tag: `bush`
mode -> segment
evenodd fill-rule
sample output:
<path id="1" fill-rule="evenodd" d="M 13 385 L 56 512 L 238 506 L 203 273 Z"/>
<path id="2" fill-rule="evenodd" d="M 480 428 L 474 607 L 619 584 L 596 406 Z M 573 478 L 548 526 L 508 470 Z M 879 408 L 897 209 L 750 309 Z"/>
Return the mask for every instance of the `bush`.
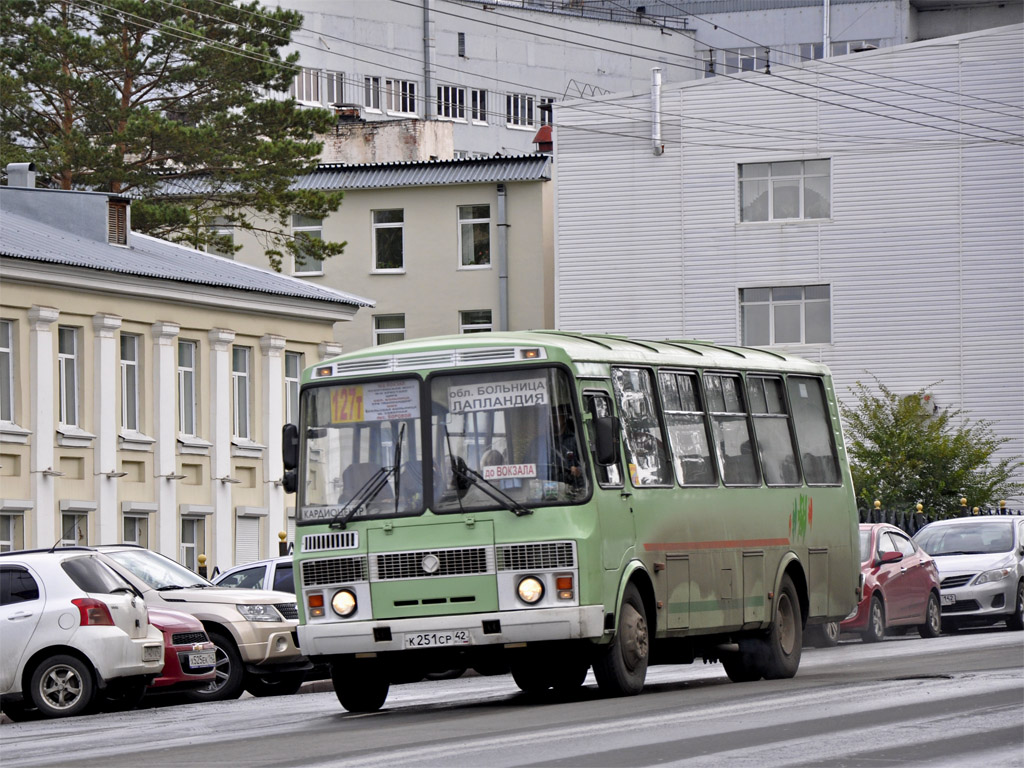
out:
<path id="1" fill-rule="evenodd" d="M 996 506 L 1000 499 L 1015 496 L 1024 489 L 1024 484 L 1014 481 L 1014 476 L 1024 465 L 1019 457 L 996 459 L 993 454 L 1010 439 L 996 436 L 987 420 L 971 421 L 959 410 L 938 410 L 924 390 L 907 395 L 897 395 L 876 379 L 877 394 L 859 381 L 851 390 L 855 405 L 839 404 L 846 430 L 847 447 L 859 506 L 871 508 L 876 499 L 882 502 L 882 509 L 907 510 L 922 502 L 927 513 L 949 517 L 959 513 L 961 497 L 966 497 L 970 506 Z"/>

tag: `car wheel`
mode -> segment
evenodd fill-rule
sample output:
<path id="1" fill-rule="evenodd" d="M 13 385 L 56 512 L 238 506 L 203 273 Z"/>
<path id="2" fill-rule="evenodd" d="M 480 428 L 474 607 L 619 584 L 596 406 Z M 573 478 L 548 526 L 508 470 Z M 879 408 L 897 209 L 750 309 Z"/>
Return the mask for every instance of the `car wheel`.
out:
<path id="1" fill-rule="evenodd" d="M 332 666 L 332 682 L 337 697 L 343 708 L 350 712 L 374 712 L 380 710 L 388 696 L 390 685 L 382 670 L 373 661 L 367 660 L 353 663 L 337 663 Z"/>
<path id="2" fill-rule="evenodd" d="M 929 594 L 928 604 L 926 610 L 926 622 L 918 627 L 918 633 L 923 638 L 932 638 L 940 636 L 942 631 L 941 609 L 938 598 L 934 592 Z"/>
<path id="3" fill-rule="evenodd" d="M 625 589 L 619 614 L 619 626 L 612 640 L 603 650 L 592 666 L 600 689 L 606 696 L 638 695 L 643 689 L 649 658 L 650 636 L 644 604 L 634 583 L 628 583 Z"/>
<path id="4" fill-rule="evenodd" d="M 231 639 L 219 632 L 211 631 L 209 637 L 216 647 L 215 678 L 207 686 L 186 692 L 184 696 L 189 700 L 195 702 L 218 701 L 237 699 L 243 691 L 244 671 L 240 655 Z"/>
<path id="5" fill-rule="evenodd" d="M 806 628 L 804 635 L 805 638 L 804 643 L 812 647 L 834 647 L 838 644 L 840 632 L 839 622 L 835 621 L 831 621 L 823 624 L 813 625 Z"/>
<path id="6" fill-rule="evenodd" d="M 255 697 L 279 696 L 295 694 L 300 688 L 305 680 L 305 673 L 299 672 L 297 673 L 286 673 L 277 675 L 263 676 L 249 675 L 245 683 L 244 689 Z"/>
<path id="7" fill-rule="evenodd" d="M 96 687 L 91 671 L 85 663 L 74 657 L 66 655 L 57 655 L 44 660 L 37 666 L 32 675 L 29 690 L 30 700 L 43 718 L 55 718 L 79 715 L 89 710 L 95 697 Z"/>
<path id="8" fill-rule="evenodd" d="M 871 597 L 867 627 L 862 634 L 863 641 L 867 643 L 874 643 L 882 641 L 885 635 L 885 618 L 884 609 L 881 599 L 876 595 Z"/>
<path id="9" fill-rule="evenodd" d="M 1020 581 L 1017 586 L 1014 613 L 1007 618 L 1007 625 L 1008 629 L 1016 631 L 1024 630 L 1024 581 Z"/>

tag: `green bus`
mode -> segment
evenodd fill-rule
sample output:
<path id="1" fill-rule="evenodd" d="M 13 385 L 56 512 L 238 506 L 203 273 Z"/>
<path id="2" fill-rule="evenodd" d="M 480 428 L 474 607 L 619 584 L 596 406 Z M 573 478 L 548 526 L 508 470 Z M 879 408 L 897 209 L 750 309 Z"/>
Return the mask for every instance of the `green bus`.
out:
<path id="1" fill-rule="evenodd" d="M 567 691 L 582 685 L 590 668 L 605 695 L 637 695 L 643 687 L 648 665 L 719 661 L 733 682 L 791 677 L 798 671 L 804 630 L 845 618 L 857 605 L 859 584 L 858 518 L 832 381 L 826 367 L 769 350 L 552 331 L 460 335 L 391 343 L 326 360 L 302 373 L 299 424 L 284 427 L 285 490 L 297 493 L 295 559 L 300 646 L 312 661 L 329 664 L 338 699 L 348 711 L 375 711 L 384 705 L 390 685 L 452 668 L 472 668 L 483 674 L 510 673 L 524 692 Z"/>

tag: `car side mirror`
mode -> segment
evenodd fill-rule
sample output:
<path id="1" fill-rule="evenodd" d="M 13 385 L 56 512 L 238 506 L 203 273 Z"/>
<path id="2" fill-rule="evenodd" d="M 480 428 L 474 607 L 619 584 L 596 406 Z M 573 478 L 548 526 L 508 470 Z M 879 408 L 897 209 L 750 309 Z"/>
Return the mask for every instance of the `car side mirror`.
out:
<path id="1" fill-rule="evenodd" d="M 292 470 L 296 469 L 298 465 L 299 451 L 298 428 L 296 424 L 284 424 L 282 431 L 282 457 L 285 470 Z"/>
<path id="2" fill-rule="evenodd" d="M 881 564 L 900 562 L 903 558 L 903 553 L 896 551 L 891 551 L 880 554 L 879 562 Z"/>
<path id="3" fill-rule="evenodd" d="M 596 445 L 596 459 L 599 465 L 607 466 L 617 463 L 618 457 L 618 447 L 620 427 L 620 420 L 616 416 L 596 417 L 594 422 Z"/>

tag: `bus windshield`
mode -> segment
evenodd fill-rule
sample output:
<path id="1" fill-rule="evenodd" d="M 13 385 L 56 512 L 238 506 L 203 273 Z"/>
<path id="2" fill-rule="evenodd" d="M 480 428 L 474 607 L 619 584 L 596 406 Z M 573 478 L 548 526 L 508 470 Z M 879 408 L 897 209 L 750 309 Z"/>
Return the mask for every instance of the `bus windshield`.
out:
<path id="1" fill-rule="evenodd" d="M 420 379 L 409 378 L 347 383 L 307 389 L 303 396 L 305 484 L 300 490 L 298 521 L 346 523 L 350 520 L 421 515 L 428 507 L 438 513 L 505 508 L 518 514 L 529 513 L 534 506 L 583 502 L 591 493 L 568 374 L 553 368 L 534 368 L 523 370 L 436 376 L 431 380 L 430 447 L 422 445 Z"/>

